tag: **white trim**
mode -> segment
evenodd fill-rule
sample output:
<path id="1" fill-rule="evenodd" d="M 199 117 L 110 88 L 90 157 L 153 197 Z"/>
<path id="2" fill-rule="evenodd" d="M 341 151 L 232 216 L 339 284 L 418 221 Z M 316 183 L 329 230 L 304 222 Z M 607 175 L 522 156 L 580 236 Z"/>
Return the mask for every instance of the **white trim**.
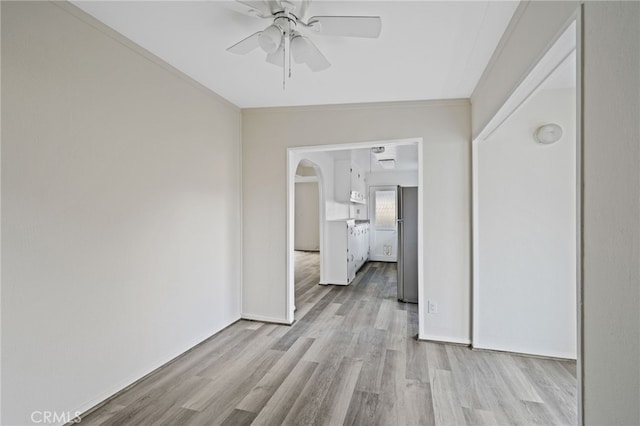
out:
<path id="1" fill-rule="evenodd" d="M 240 319 L 245 320 L 257 321 L 271 323 L 287 325 L 292 325 L 293 321 L 290 322 L 285 319 L 265 316 L 260 315 L 246 314 L 243 313 Z"/>
<path id="2" fill-rule="evenodd" d="M 479 302 L 478 298 L 479 294 L 479 223 L 478 211 L 479 209 L 478 190 L 478 140 L 472 140 L 471 177 L 472 181 L 471 190 L 472 203 L 471 221 L 471 233 L 472 237 L 471 246 L 472 255 L 471 262 L 471 310 L 471 342 L 477 342 L 479 337 L 477 331 L 479 320 Z"/>
<path id="3" fill-rule="evenodd" d="M 447 343 L 461 345 L 471 345 L 471 339 L 463 339 L 445 336 L 441 336 L 426 334 L 419 333 L 418 338 L 419 341 L 426 341 L 438 343 L 442 343 L 447 344 Z"/>
<path id="4" fill-rule="evenodd" d="M 496 345 L 489 344 L 487 345 L 479 346 L 473 345 L 473 350 L 478 350 L 496 352 L 504 352 L 513 354 L 526 355 L 547 358 L 551 358 L 567 360 L 576 360 L 575 354 L 566 353 L 562 352 L 550 352 L 546 353 L 532 352 L 525 349 L 520 348 L 516 346 L 512 346 Z M 498 349 L 497 346 L 501 346 Z"/>
<path id="5" fill-rule="evenodd" d="M 287 180 L 286 184 L 287 202 L 287 215 L 286 238 L 287 244 L 286 261 L 287 275 L 286 298 L 286 320 L 293 324 L 295 316 L 295 273 L 294 269 L 295 263 L 294 253 L 295 243 L 295 185 L 301 177 L 294 175 L 304 153 L 312 151 L 298 151 L 289 147 L 287 151 Z M 309 161 L 316 173 L 313 182 L 318 182 L 319 208 L 319 240 L 320 262 L 320 283 L 325 283 L 326 274 L 325 267 L 326 262 L 322 259 L 325 251 L 325 223 L 326 209 L 324 208 L 326 200 L 322 170 L 313 161 Z"/>
<path id="6" fill-rule="evenodd" d="M 295 224 L 294 220 L 295 214 L 295 171 L 297 168 L 297 162 L 291 150 L 287 149 L 286 189 L 287 196 L 286 205 L 286 218 L 287 222 L 286 229 L 286 275 L 287 285 L 285 291 L 285 310 L 286 321 L 292 324 L 294 320 L 295 304 L 295 299 L 294 288 L 288 283 L 295 282 L 294 265 L 295 265 L 294 252 L 295 243 L 294 239 L 295 235 Z M 322 231 L 320 231 L 320 238 L 322 238 Z M 321 251 L 324 247 L 320 246 Z M 321 185 L 319 184 L 319 191 Z"/>
<path id="7" fill-rule="evenodd" d="M 424 324 L 423 295 L 425 294 L 423 254 L 424 250 L 423 219 L 423 137 L 410 138 L 336 144 L 319 145 L 287 148 L 286 192 L 287 214 L 286 258 L 287 276 L 286 295 L 286 319 L 292 323 L 294 319 L 295 284 L 294 271 L 294 250 L 295 184 L 294 179 L 298 161 L 303 158 L 305 153 L 369 148 L 382 145 L 404 145 L 417 144 L 418 151 L 418 269 L 419 331 L 423 330 Z M 324 275 L 322 258 L 324 250 L 324 235 L 325 209 L 321 207 L 320 212 L 320 254 L 321 260 L 320 283 L 324 283 Z M 321 206 L 324 206 L 324 191 L 322 187 L 323 179 L 320 172 L 317 168 Z"/>
<path id="8" fill-rule="evenodd" d="M 423 334 L 425 329 L 424 318 L 425 316 L 426 296 L 424 276 L 424 227 L 423 223 L 424 217 L 424 210 L 423 206 L 424 200 L 424 185 L 423 176 L 424 178 L 423 157 L 423 142 L 421 137 L 418 145 L 418 321 L 418 331 L 419 335 Z"/>

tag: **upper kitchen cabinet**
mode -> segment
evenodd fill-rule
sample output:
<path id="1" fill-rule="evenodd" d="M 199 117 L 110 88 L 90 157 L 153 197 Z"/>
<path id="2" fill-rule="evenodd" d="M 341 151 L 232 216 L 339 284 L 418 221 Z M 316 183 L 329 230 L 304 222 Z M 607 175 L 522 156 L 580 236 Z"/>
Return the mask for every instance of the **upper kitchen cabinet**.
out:
<path id="1" fill-rule="evenodd" d="M 366 194 L 366 185 L 364 173 L 352 160 L 336 160 L 335 165 L 335 170 L 334 189 L 336 202 L 349 202 L 362 204 L 366 204 L 365 192 Z"/>

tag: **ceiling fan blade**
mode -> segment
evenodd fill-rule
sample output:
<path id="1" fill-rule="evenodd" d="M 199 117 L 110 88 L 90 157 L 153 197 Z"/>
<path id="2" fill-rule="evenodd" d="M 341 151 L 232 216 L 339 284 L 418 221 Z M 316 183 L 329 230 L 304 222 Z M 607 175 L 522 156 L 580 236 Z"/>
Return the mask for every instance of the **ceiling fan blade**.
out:
<path id="1" fill-rule="evenodd" d="M 272 15 L 278 12 L 283 11 L 284 8 L 279 0 L 264 0 L 264 3 L 266 3 Z"/>
<path id="2" fill-rule="evenodd" d="M 272 17 L 272 11 L 270 5 L 264 1 L 260 0 L 236 0 L 236 2 L 246 6 L 255 11 L 261 17 Z"/>
<path id="3" fill-rule="evenodd" d="M 325 70 L 331 66 L 330 62 L 327 59 L 315 45 L 314 43 L 307 39 L 308 45 L 308 50 L 305 58 L 305 62 L 310 69 L 314 72 Z"/>
<path id="4" fill-rule="evenodd" d="M 319 34 L 326 35 L 373 38 L 377 38 L 380 34 L 381 30 L 381 18 L 377 16 L 316 16 L 309 19 L 309 25 L 311 29 Z"/>
<path id="5" fill-rule="evenodd" d="M 267 62 L 277 66 L 282 67 L 284 66 L 284 51 L 283 44 L 285 43 L 281 43 L 280 47 L 274 52 L 269 54 L 267 54 L 266 59 Z"/>
<path id="6" fill-rule="evenodd" d="M 297 15 L 300 20 L 306 21 L 307 16 L 310 3 L 311 0 L 302 0 L 299 2 L 299 6 L 296 11 L 298 15 Z"/>
<path id="7" fill-rule="evenodd" d="M 259 47 L 258 39 L 261 32 L 260 31 L 253 34 L 237 43 L 226 49 L 228 51 L 232 53 L 243 55 L 248 53 L 253 50 Z"/>

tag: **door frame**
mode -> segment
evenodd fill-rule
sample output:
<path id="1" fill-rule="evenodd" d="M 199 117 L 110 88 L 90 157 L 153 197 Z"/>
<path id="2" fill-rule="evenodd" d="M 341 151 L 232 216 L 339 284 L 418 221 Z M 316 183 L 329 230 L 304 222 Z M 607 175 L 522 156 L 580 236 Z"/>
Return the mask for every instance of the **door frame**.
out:
<path id="1" fill-rule="evenodd" d="M 384 145 L 403 145 L 416 144 L 418 149 L 418 287 L 419 335 L 423 335 L 424 325 L 424 307 L 423 299 L 425 292 L 423 255 L 424 251 L 423 204 L 424 197 L 423 192 L 423 137 L 400 139 L 380 140 L 339 144 L 334 144 L 294 147 L 287 148 L 286 192 L 287 196 L 286 213 L 286 266 L 287 270 L 286 279 L 286 322 L 290 324 L 294 322 L 295 316 L 295 277 L 294 273 L 295 261 L 294 257 L 295 233 L 295 171 L 300 160 L 308 153 L 368 148 Z M 323 222 L 326 217 L 326 212 L 322 212 L 320 227 L 320 256 L 326 253 L 325 244 L 325 235 L 326 230 Z M 320 268 L 321 282 L 325 272 Z M 318 188 L 324 194 L 324 189 Z M 321 211 L 325 205 L 321 205 Z"/>
<path id="2" fill-rule="evenodd" d="M 477 340 L 479 304 L 478 296 L 479 292 L 479 223 L 478 212 L 479 208 L 478 191 L 478 145 L 488 138 L 504 123 L 529 99 L 536 93 L 541 86 L 566 59 L 575 52 L 576 58 L 576 207 L 576 302 L 577 328 L 576 332 L 577 342 L 577 400 L 578 424 L 582 424 L 584 411 L 583 401 L 583 320 L 582 299 L 583 289 L 582 254 L 583 234 L 582 230 L 583 194 L 582 188 L 583 178 L 582 87 L 582 38 L 582 8 L 578 8 L 574 15 L 559 32 L 539 60 L 515 89 L 497 112 L 472 141 L 471 170 L 472 189 L 471 193 L 472 201 L 471 205 L 472 229 L 471 240 L 472 254 L 472 308 L 471 348 Z"/>

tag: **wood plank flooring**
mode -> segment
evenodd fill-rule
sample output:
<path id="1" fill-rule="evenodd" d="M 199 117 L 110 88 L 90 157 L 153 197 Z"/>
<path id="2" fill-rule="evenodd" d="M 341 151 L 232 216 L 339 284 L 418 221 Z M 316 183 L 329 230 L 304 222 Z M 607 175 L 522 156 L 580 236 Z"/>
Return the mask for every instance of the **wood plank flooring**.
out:
<path id="1" fill-rule="evenodd" d="M 364 265 L 351 286 L 318 286 L 318 253 L 296 252 L 296 323 L 291 327 L 248 321 L 235 323 L 187 354 L 150 376 L 81 420 L 83 425 L 413 425 L 576 424 L 576 362 L 539 359 L 501 353 L 477 352 L 464 347 L 417 341 L 417 305 L 396 302 L 396 264 L 371 262 Z"/>

